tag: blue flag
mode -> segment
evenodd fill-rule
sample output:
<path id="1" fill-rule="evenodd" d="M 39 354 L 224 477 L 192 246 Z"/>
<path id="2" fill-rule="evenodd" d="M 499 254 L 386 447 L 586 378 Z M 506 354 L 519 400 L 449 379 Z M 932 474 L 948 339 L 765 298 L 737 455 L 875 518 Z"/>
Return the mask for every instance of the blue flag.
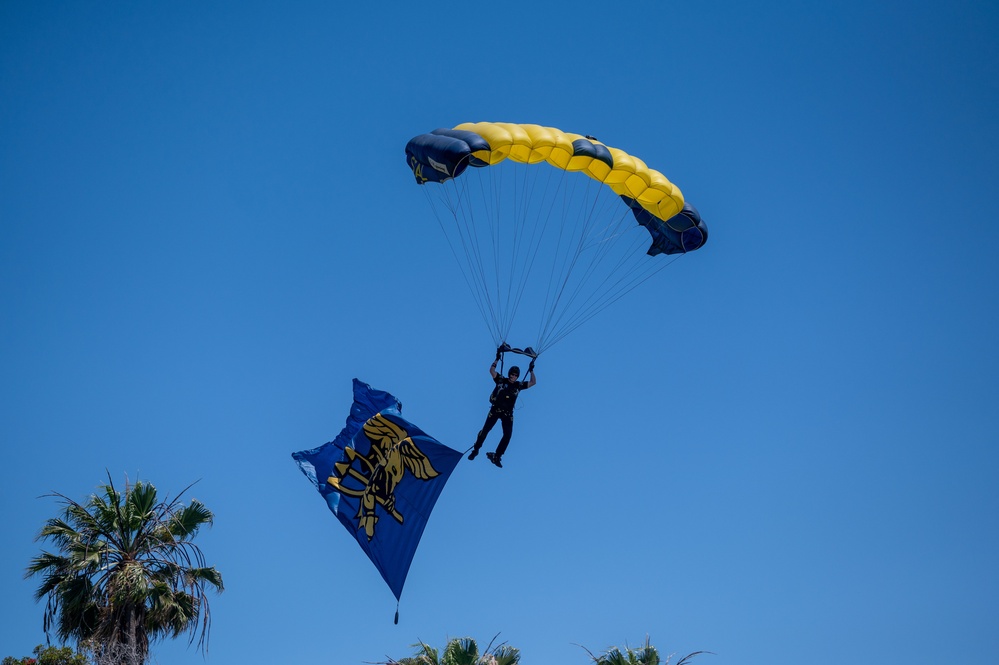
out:
<path id="1" fill-rule="evenodd" d="M 325 499 L 330 509 L 353 536 L 378 570 L 398 601 L 414 555 L 430 514 L 445 484 L 461 457 L 460 453 L 440 443 L 401 416 L 401 402 L 390 393 L 373 389 L 355 378 L 353 382 L 354 401 L 344 428 L 334 440 L 315 449 L 292 453 L 292 457 Z"/>

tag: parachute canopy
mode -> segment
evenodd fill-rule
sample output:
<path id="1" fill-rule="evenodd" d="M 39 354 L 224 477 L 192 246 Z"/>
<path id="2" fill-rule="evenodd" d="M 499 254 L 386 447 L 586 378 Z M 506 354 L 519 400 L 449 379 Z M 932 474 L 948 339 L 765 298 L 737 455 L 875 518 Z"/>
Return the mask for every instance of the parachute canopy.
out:
<path id="1" fill-rule="evenodd" d="M 406 147 L 407 160 L 418 184 L 433 183 L 443 186 L 428 197 L 497 345 L 510 335 L 515 315 L 523 302 L 539 311 L 539 333 L 533 348 L 543 351 L 665 265 L 647 257 L 688 253 L 701 247 L 707 241 L 707 229 L 695 208 L 685 202 L 682 193 L 661 173 L 648 167 L 641 159 L 589 137 L 537 125 L 480 122 L 463 124 L 414 137 Z"/>

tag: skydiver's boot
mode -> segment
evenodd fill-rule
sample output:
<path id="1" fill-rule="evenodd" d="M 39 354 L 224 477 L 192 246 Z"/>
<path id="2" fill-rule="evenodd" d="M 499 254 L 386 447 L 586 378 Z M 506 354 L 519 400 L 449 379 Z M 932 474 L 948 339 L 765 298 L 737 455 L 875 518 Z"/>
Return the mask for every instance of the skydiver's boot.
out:
<path id="1" fill-rule="evenodd" d="M 501 456 L 494 454 L 496 453 L 488 452 L 487 457 L 496 467 L 502 468 Z"/>
<path id="2" fill-rule="evenodd" d="M 470 461 L 475 459 L 478 454 L 479 450 L 479 448 L 478 447 L 474 447 L 471 453 L 469 454 L 468 459 Z"/>

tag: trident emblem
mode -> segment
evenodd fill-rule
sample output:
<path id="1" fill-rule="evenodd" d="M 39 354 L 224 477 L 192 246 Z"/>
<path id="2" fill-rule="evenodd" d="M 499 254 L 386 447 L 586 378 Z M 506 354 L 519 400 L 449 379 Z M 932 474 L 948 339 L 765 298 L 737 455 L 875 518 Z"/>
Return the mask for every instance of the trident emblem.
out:
<path id="1" fill-rule="evenodd" d="M 370 449 L 367 455 L 362 455 L 351 446 L 344 449 L 347 460 L 334 464 L 334 473 L 327 479 L 327 483 L 346 496 L 360 498 L 360 506 L 356 515 L 359 529 L 363 528 L 369 541 L 373 538 L 377 521 L 376 506 L 379 505 L 399 523 L 403 523 L 404 517 L 396 509 L 394 492 L 407 470 L 416 478 L 426 481 L 439 475 L 428 458 L 416 445 L 406 431 L 379 413 L 369 419 L 363 426 L 363 431 L 370 443 Z M 347 476 L 361 483 L 362 490 L 344 486 L 343 481 Z"/>

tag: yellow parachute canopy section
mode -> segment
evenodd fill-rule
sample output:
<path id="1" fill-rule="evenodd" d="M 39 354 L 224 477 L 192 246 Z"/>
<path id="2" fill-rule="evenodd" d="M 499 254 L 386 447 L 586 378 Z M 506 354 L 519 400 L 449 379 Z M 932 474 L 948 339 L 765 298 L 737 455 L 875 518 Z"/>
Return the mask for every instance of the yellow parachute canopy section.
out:
<path id="1" fill-rule="evenodd" d="M 479 122 L 456 125 L 455 130 L 473 132 L 488 141 L 488 148 L 472 151 L 472 157 L 491 166 L 507 159 L 526 164 L 546 163 L 566 171 L 583 173 L 593 179 L 610 187 L 616 194 L 634 199 L 645 209 L 662 220 L 667 220 L 682 211 L 684 200 L 681 191 L 660 172 L 650 168 L 640 159 L 619 149 L 604 145 L 594 138 L 533 124 Z"/>

